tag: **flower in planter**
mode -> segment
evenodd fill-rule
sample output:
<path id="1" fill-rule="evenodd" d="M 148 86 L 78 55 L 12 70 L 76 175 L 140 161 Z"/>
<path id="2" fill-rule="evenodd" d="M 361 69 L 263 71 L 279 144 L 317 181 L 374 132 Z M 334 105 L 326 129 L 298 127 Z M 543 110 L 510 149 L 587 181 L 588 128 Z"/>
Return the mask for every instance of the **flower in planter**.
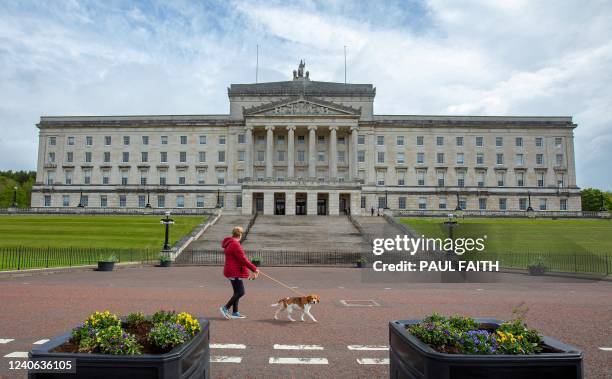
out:
<path id="1" fill-rule="evenodd" d="M 135 336 L 126 332 L 119 326 L 112 326 L 101 330 L 96 335 L 96 343 L 101 353 L 117 355 L 136 355 L 141 354 L 142 346 L 137 341 Z"/>
<path id="2" fill-rule="evenodd" d="M 121 322 L 117 316 L 110 313 L 108 310 L 103 312 L 99 312 L 97 311 L 89 317 L 87 319 L 84 324 L 84 326 L 92 327 L 99 330 L 107 328 L 111 326 L 121 326 Z"/>
<path id="3" fill-rule="evenodd" d="M 116 255 L 110 255 L 99 259 L 99 261 L 104 262 L 114 262 L 112 263 L 118 262 L 118 259 Z"/>
<path id="4" fill-rule="evenodd" d="M 167 311 L 161 310 L 156 312 L 151 316 L 151 320 L 154 324 L 166 322 L 176 322 L 177 318 L 177 315 L 175 311 Z"/>
<path id="5" fill-rule="evenodd" d="M 142 312 L 133 312 L 135 313 L 130 313 L 126 318 L 125 324 L 129 327 L 136 327 L 140 325 L 146 321 L 146 318 Z"/>
<path id="6" fill-rule="evenodd" d="M 457 346 L 460 353 L 465 354 L 495 354 L 498 348 L 498 342 L 495 337 L 495 335 L 485 330 L 468 330 L 470 331 L 460 333 L 457 340 Z"/>
<path id="7" fill-rule="evenodd" d="M 165 349 L 170 348 L 185 343 L 190 337 L 184 326 L 173 322 L 168 321 L 156 324 L 151 330 L 148 336 L 149 341 L 160 348 Z"/>
<path id="8" fill-rule="evenodd" d="M 189 335 L 191 337 L 198 333 L 201 329 L 199 322 L 195 319 L 188 313 L 184 312 L 178 314 L 177 318 L 176 323 L 184 327 L 186 331 Z"/>
<path id="9" fill-rule="evenodd" d="M 77 345 L 78 343 L 78 351 L 85 353 L 90 353 L 94 351 L 97 347 L 96 340 L 96 336 L 98 329 L 92 327 L 84 324 L 80 327 L 75 328 L 72 332 L 72 338 Z"/>

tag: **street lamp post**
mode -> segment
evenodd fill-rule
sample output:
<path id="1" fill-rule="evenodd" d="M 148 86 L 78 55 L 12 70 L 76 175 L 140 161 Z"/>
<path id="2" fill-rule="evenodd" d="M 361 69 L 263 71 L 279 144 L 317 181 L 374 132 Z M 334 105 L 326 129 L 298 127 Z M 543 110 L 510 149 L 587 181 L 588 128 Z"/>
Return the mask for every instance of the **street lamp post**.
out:
<path id="1" fill-rule="evenodd" d="M 603 192 L 601 193 L 600 194 L 600 210 L 601 212 L 605 212 L 608 211 L 608 210 L 605 205 L 605 200 Z"/>
<path id="2" fill-rule="evenodd" d="M 17 192 L 18 188 L 16 185 L 14 188 L 13 204 L 13 208 L 17 208 L 18 207 L 17 202 Z"/>
<path id="3" fill-rule="evenodd" d="M 147 191 L 147 202 L 145 208 L 151 208 L 150 199 L 150 191 Z"/>
<path id="4" fill-rule="evenodd" d="M 160 224 L 166 225 L 165 226 L 165 236 L 163 248 L 163 251 L 170 251 L 169 240 L 169 225 L 174 224 L 174 220 L 170 219 L 170 212 L 168 211 L 164 213 L 166 217 L 161 219 Z"/>
<path id="5" fill-rule="evenodd" d="M 221 208 L 220 201 L 220 189 L 217 189 L 217 197 L 216 208 Z"/>
<path id="6" fill-rule="evenodd" d="M 388 204 L 388 190 L 385 190 L 385 205 L 384 209 L 389 209 Z"/>
<path id="7" fill-rule="evenodd" d="M 460 201 L 459 192 L 456 192 L 456 203 L 455 214 L 458 218 L 459 217 L 463 218 L 464 212 L 460 204 Z"/>
<path id="8" fill-rule="evenodd" d="M 529 218 L 531 218 L 535 217 L 535 212 L 533 208 L 532 209 L 531 200 L 530 191 L 528 191 L 528 207 L 526 211 Z"/>
<path id="9" fill-rule="evenodd" d="M 83 201 L 82 203 L 83 197 L 83 193 L 81 189 L 80 194 L 79 203 L 77 207 L 82 208 L 84 208 Z"/>

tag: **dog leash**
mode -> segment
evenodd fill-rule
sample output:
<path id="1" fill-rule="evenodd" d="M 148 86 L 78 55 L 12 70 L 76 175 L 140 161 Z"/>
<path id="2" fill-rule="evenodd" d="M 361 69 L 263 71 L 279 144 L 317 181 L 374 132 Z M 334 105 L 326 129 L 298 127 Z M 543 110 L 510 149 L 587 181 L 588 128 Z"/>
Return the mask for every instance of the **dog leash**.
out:
<path id="1" fill-rule="evenodd" d="M 274 278 L 273 278 L 260 270 L 259 269 L 259 273 L 271 280 L 292 291 L 297 294 L 301 296 L 306 296 L 306 295 L 300 292 L 280 281 Z"/>

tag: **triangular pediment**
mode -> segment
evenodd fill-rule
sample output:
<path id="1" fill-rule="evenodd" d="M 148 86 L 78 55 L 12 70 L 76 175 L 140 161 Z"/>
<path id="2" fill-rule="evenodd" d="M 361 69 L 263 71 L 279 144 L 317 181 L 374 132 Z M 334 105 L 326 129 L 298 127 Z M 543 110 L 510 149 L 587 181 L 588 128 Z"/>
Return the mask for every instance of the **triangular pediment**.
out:
<path id="1" fill-rule="evenodd" d="M 276 102 L 268 103 L 249 108 L 243 108 L 243 114 L 246 116 L 359 116 L 361 113 L 361 109 L 357 109 L 315 98 L 310 98 L 301 97 L 286 99 Z"/>

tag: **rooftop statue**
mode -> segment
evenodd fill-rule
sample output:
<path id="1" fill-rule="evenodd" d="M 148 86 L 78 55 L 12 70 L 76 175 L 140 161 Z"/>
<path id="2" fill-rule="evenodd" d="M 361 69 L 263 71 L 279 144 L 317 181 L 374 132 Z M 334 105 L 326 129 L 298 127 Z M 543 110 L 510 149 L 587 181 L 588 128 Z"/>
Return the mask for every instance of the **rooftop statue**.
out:
<path id="1" fill-rule="evenodd" d="M 307 71 L 305 72 L 305 76 L 304 74 L 305 62 L 301 59 L 300 62 L 297 72 L 295 69 L 293 72 L 293 80 L 295 80 L 304 79 L 309 80 L 309 72 Z"/>

